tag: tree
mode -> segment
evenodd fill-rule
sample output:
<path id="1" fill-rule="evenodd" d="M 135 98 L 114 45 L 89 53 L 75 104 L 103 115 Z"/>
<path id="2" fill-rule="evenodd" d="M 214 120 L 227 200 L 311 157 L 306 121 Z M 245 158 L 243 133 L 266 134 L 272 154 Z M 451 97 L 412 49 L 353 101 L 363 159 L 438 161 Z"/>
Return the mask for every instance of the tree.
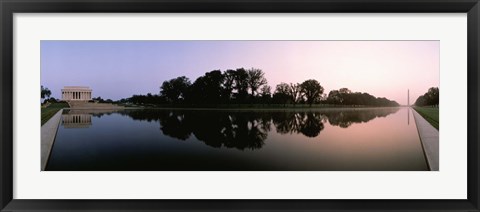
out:
<path id="1" fill-rule="evenodd" d="M 327 95 L 328 94 L 324 93 L 320 96 L 320 102 L 326 102 L 327 100 Z"/>
<path id="2" fill-rule="evenodd" d="M 170 80 L 168 81 L 164 81 L 160 89 L 161 89 L 161 95 L 165 97 L 167 101 L 173 103 L 177 103 L 183 100 L 184 100 L 187 91 L 191 84 L 188 78 L 184 76 L 182 76 Z"/>
<path id="3" fill-rule="evenodd" d="M 339 91 L 337 90 L 331 90 L 328 95 L 327 99 L 327 103 L 328 102 L 332 104 L 341 104 L 343 103 L 343 99 Z"/>
<path id="4" fill-rule="evenodd" d="M 317 80 L 312 79 L 304 81 L 301 85 L 300 83 L 301 93 L 305 96 L 306 100 L 306 101 L 310 106 L 311 107 L 313 103 L 317 102 L 322 94 L 323 94 L 324 89 Z"/>
<path id="5" fill-rule="evenodd" d="M 41 97 L 42 99 L 49 98 L 51 96 L 51 92 L 48 88 L 43 86 L 42 84 L 41 87 Z"/>
<path id="6" fill-rule="evenodd" d="M 264 76 L 264 72 L 260 69 L 250 68 L 252 69 L 247 70 L 248 77 L 247 79 L 248 85 L 251 91 L 251 95 L 254 96 L 255 96 L 255 92 L 257 92 L 258 88 L 259 88 L 263 85 L 267 84 L 267 81 L 265 77 Z"/>
<path id="7" fill-rule="evenodd" d="M 270 102 L 271 97 L 272 99 L 271 92 L 271 87 L 269 85 L 265 85 L 260 89 L 261 91 L 261 98 L 263 103 L 267 103 L 268 105 Z"/>
<path id="8" fill-rule="evenodd" d="M 131 97 L 127 99 L 122 99 L 118 102 L 122 103 L 126 103 L 129 102 L 135 104 L 146 105 L 144 104 L 150 105 L 161 104 L 166 103 L 165 98 L 162 96 L 157 95 L 159 94 L 153 94 L 149 93 L 146 95 L 134 95 Z"/>
<path id="9" fill-rule="evenodd" d="M 341 88 L 337 91 L 341 94 L 348 94 L 352 93 L 351 90 L 350 90 L 347 88 Z"/>
<path id="10" fill-rule="evenodd" d="M 249 89 L 248 79 L 249 77 L 247 72 L 244 68 L 240 68 L 235 70 L 235 85 L 234 85 L 236 92 L 235 97 L 237 101 L 242 102 L 247 98 L 248 94 L 248 87 Z"/>
<path id="11" fill-rule="evenodd" d="M 99 96 L 95 98 L 92 98 L 92 100 L 100 103 L 104 103 L 105 101 Z"/>
<path id="12" fill-rule="evenodd" d="M 294 106 L 295 106 L 295 104 L 299 102 L 303 98 L 302 89 L 299 83 L 294 84 L 290 83 L 288 93 Z"/>
<path id="13" fill-rule="evenodd" d="M 426 97 L 427 95 L 428 103 L 428 104 L 434 106 L 438 106 L 439 102 L 439 88 L 437 87 L 431 87 L 425 95 Z"/>
<path id="14" fill-rule="evenodd" d="M 283 83 L 278 84 L 276 87 L 273 97 L 273 99 L 275 103 L 280 103 L 285 105 L 291 98 L 289 94 L 290 87 L 289 84 L 285 83 L 281 82 Z"/>
<path id="15" fill-rule="evenodd" d="M 217 104 L 221 102 L 223 89 L 222 85 L 224 80 L 224 77 L 220 70 L 213 70 L 215 71 L 208 72 L 203 76 L 199 77 L 192 85 L 190 91 L 190 100 L 192 100 L 196 103 L 206 103 L 213 104 L 211 103 Z"/>
<path id="16" fill-rule="evenodd" d="M 427 105 L 427 101 L 424 95 L 420 95 L 422 96 L 419 96 L 416 100 L 414 104 L 417 106 L 423 106 Z"/>
<path id="17" fill-rule="evenodd" d="M 438 106 L 439 104 L 439 91 L 438 87 L 431 87 L 425 94 L 417 98 L 416 102 L 415 100 L 415 105 L 418 106 Z"/>
<path id="18" fill-rule="evenodd" d="M 223 97 L 227 102 L 231 100 L 234 88 L 235 82 L 235 74 L 236 76 L 235 70 L 229 69 L 230 70 L 226 70 L 223 74 L 224 81 L 223 82 L 223 90 L 222 95 Z"/>

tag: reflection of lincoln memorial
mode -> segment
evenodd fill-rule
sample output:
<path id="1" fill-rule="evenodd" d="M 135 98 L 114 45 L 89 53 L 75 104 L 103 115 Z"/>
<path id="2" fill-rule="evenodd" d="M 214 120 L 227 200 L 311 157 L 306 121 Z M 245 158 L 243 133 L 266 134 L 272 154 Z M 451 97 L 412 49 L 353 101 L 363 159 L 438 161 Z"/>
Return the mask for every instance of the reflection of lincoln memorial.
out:
<path id="1" fill-rule="evenodd" d="M 69 101 L 87 101 L 92 99 L 92 89 L 88 88 L 90 87 L 82 86 L 66 86 L 62 89 L 61 90 L 62 96 L 62 100 Z"/>
<path id="2" fill-rule="evenodd" d="M 62 114 L 62 125 L 66 128 L 88 128 L 91 124 L 92 126 L 92 115 L 90 114 Z"/>

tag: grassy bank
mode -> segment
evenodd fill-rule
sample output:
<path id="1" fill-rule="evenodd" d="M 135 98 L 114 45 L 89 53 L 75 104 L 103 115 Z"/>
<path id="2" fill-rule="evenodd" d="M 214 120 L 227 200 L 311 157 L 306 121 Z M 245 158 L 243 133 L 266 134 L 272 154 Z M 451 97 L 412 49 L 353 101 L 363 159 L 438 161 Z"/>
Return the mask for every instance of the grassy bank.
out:
<path id="1" fill-rule="evenodd" d="M 61 109 L 63 108 L 67 108 L 70 106 L 66 103 L 52 103 L 52 104 L 45 108 L 41 108 L 41 125 L 43 125 L 52 117 Z"/>
<path id="2" fill-rule="evenodd" d="M 424 118 L 434 127 L 437 129 L 439 129 L 439 108 L 427 107 L 414 107 L 415 110 Z"/>

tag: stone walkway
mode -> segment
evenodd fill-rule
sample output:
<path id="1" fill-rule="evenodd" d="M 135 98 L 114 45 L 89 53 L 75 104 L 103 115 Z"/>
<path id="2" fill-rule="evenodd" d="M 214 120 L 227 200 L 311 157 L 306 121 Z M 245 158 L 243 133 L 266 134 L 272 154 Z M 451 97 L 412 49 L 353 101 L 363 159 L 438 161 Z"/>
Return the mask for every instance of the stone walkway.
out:
<path id="1" fill-rule="evenodd" d="M 63 109 L 60 110 L 42 126 L 41 127 L 41 170 L 44 171 L 49 158 L 50 154 L 56 135 L 58 127 L 60 122 Z"/>
<path id="2" fill-rule="evenodd" d="M 435 128 L 419 114 L 412 108 L 413 113 L 418 131 L 429 166 L 431 171 L 439 171 L 439 131 Z"/>

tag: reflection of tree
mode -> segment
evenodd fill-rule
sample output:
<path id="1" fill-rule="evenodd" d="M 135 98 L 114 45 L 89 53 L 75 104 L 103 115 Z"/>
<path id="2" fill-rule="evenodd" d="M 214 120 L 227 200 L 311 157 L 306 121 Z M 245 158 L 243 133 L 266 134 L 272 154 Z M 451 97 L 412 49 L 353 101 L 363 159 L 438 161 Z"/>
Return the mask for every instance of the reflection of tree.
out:
<path id="1" fill-rule="evenodd" d="M 127 115 L 136 120 L 159 121 L 161 126 L 160 129 L 164 135 L 182 140 L 186 140 L 193 134 L 199 140 L 210 146 L 219 148 L 223 146 L 228 148 L 247 149 L 258 149 L 262 147 L 270 129 L 271 119 L 271 115 L 252 112 L 203 111 L 179 110 L 168 111 L 166 110 L 131 110 L 122 112 L 123 115 Z"/>
<path id="2" fill-rule="evenodd" d="M 367 122 L 377 117 L 384 117 L 399 110 L 398 108 L 387 108 L 383 109 L 336 110 L 308 111 L 295 111 L 291 110 L 281 111 L 242 111 L 176 110 L 126 110 L 119 113 L 129 116 L 135 120 L 159 121 L 160 125 L 160 129 L 164 135 L 183 140 L 188 139 L 192 134 L 199 140 L 210 146 L 218 148 L 223 147 L 241 149 L 258 149 L 263 146 L 273 123 L 276 129 L 277 133 L 284 134 L 291 133 L 302 134 L 308 137 L 317 137 L 324 128 L 324 123 L 328 120 L 331 125 L 345 128 L 354 123 L 358 123 Z"/>
<path id="3" fill-rule="evenodd" d="M 326 111 L 325 115 L 327 116 L 330 124 L 334 126 L 338 126 L 342 128 L 346 128 L 355 123 L 365 123 L 378 117 L 385 117 L 393 113 L 397 112 L 400 108 L 378 108 L 376 109 L 370 109 L 348 110 L 338 110 Z"/>
<path id="4" fill-rule="evenodd" d="M 159 121 L 164 111 L 156 110 L 126 110 L 119 112 L 123 115 L 131 117 L 134 120 L 145 120 L 149 122 L 155 121 Z"/>
<path id="5" fill-rule="evenodd" d="M 311 113 L 304 113 L 301 117 L 300 125 L 299 130 L 302 134 L 308 137 L 315 137 L 319 135 L 320 131 L 324 129 L 324 126 L 322 122 L 322 118 L 320 114 L 319 113 L 315 113 L 309 112 Z"/>
<path id="6" fill-rule="evenodd" d="M 318 136 L 320 132 L 324 127 L 322 120 L 322 115 L 318 112 L 283 112 L 279 113 L 273 113 L 273 121 L 278 133 L 282 134 L 293 133 L 300 133 L 308 137 L 314 137 Z"/>
<path id="7" fill-rule="evenodd" d="M 197 139 L 202 141 L 211 146 L 216 147 L 220 147 L 224 146 L 229 148 L 246 149 L 257 149 L 262 147 L 267 136 L 269 129 L 270 122 L 253 113 L 245 112 L 233 113 L 214 111 L 216 112 L 208 111 L 192 113 L 192 119 L 190 119 L 194 125 L 193 132 Z"/>
<path id="8" fill-rule="evenodd" d="M 191 134 L 189 123 L 186 119 L 186 117 L 185 113 L 180 113 L 177 111 L 173 111 L 169 113 L 161 113 L 160 120 L 161 127 L 159 128 L 162 130 L 163 134 L 168 136 L 182 140 L 185 140 L 189 138 Z"/>
<path id="9" fill-rule="evenodd" d="M 283 134 L 292 133 L 297 132 L 299 124 L 298 121 L 298 113 L 296 112 L 290 111 L 287 111 L 283 112 L 273 113 L 272 119 L 278 133 Z"/>

